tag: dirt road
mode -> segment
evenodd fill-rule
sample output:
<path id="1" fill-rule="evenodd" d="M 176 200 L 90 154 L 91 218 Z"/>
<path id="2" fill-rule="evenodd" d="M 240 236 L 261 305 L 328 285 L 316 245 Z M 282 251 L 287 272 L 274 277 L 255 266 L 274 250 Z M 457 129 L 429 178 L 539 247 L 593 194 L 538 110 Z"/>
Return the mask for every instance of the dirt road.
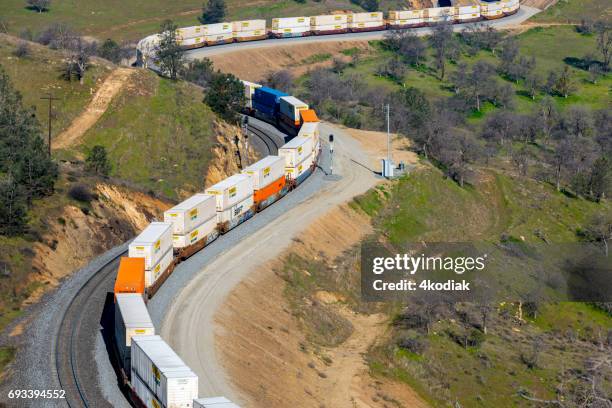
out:
<path id="1" fill-rule="evenodd" d="M 215 350 L 215 315 L 229 293 L 244 277 L 268 261 L 279 256 L 308 225 L 330 209 L 369 189 L 377 182 L 376 177 L 364 167 L 355 163 L 368 163 L 369 158 L 356 141 L 337 128 L 323 123 L 321 134 L 326 140 L 328 133 L 334 133 L 335 137 L 334 173 L 340 176 L 338 180 L 328 184 L 319 192 L 269 223 L 234 247 L 221 254 L 212 262 L 204 266 L 183 290 L 177 294 L 173 303 L 168 310 L 161 328 L 161 334 L 200 377 L 200 395 L 225 395 L 240 401 L 244 401 L 232 388 Z"/>
<path id="2" fill-rule="evenodd" d="M 105 112 L 114 96 L 116 96 L 125 84 L 134 71 L 133 69 L 125 68 L 117 68 L 108 76 L 99 88 L 86 108 L 71 124 L 68 128 L 54 139 L 52 145 L 53 149 L 66 149 L 74 146 L 79 140 L 98 120 Z"/>

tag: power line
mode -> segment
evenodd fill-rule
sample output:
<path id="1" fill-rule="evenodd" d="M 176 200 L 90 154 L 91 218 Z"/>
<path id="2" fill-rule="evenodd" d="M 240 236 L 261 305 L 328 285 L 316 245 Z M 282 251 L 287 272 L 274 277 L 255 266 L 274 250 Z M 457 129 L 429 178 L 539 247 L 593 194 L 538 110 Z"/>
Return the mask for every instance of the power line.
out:
<path id="1" fill-rule="evenodd" d="M 43 100 L 48 100 L 48 154 L 50 158 L 51 156 L 51 144 L 52 122 L 52 101 L 57 100 L 59 100 L 59 98 L 54 97 L 49 93 L 47 96 L 39 98 Z"/>

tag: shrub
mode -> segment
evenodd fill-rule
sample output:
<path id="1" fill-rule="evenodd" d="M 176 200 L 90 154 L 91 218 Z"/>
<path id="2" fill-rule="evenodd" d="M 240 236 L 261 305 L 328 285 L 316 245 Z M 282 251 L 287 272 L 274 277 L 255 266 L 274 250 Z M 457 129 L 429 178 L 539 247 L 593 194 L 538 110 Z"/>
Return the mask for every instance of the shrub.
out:
<path id="1" fill-rule="evenodd" d="M 76 184 L 70 188 L 68 193 L 69 197 L 77 201 L 88 203 L 96 198 L 94 194 L 92 194 L 88 187 L 82 184 Z"/>

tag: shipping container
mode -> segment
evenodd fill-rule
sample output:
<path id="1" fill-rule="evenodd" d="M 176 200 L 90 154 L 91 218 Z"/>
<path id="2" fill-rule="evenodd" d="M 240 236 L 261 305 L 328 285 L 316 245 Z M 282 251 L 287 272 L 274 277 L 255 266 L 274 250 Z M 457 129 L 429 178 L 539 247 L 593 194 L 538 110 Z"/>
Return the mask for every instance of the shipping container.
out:
<path id="1" fill-rule="evenodd" d="M 121 257 L 114 288 L 115 295 L 119 293 L 135 293 L 144 294 L 145 286 L 145 258 L 139 258 Z"/>
<path id="2" fill-rule="evenodd" d="M 142 295 L 138 293 L 117 293 L 115 301 L 115 342 L 117 346 L 122 367 L 128 372 L 130 371 L 130 349 L 132 337 L 139 335 L 155 335 L 155 330 L 148 312 Z"/>
<path id="3" fill-rule="evenodd" d="M 205 37 L 194 37 L 192 38 L 178 40 L 178 44 L 183 48 L 188 49 L 200 48 L 206 45 L 205 41 Z"/>
<path id="4" fill-rule="evenodd" d="M 236 174 L 210 187 L 205 190 L 206 194 L 215 196 L 216 202 L 216 212 L 223 211 L 242 201 L 246 198 L 252 196 L 253 192 L 253 186 L 251 178 L 245 174 Z"/>
<path id="5" fill-rule="evenodd" d="M 319 122 L 319 117 L 317 116 L 317 112 L 314 111 L 314 109 L 305 109 L 307 110 L 300 111 L 300 117 L 302 118 L 302 122 L 304 123 L 311 122 Z"/>
<path id="6" fill-rule="evenodd" d="M 255 89 L 263 87 L 262 86 L 262 85 L 247 81 L 242 80 L 242 82 L 244 86 L 245 96 L 245 97 L 247 101 L 247 107 L 249 108 L 253 108 L 252 101 L 254 95 Z"/>
<path id="7" fill-rule="evenodd" d="M 454 14 L 460 15 L 478 13 L 479 15 L 480 11 L 480 7 L 477 5 L 470 5 L 468 6 L 460 6 L 456 7 L 456 13 Z"/>
<path id="8" fill-rule="evenodd" d="M 314 31 L 314 27 L 322 26 L 335 25 L 346 25 L 348 22 L 348 14 L 330 14 L 328 15 L 319 15 L 310 17 L 310 26 Z"/>
<path id="9" fill-rule="evenodd" d="M 171 348 L 158 335 L 154 336 L 136 336 L 132 338 L 131 359 L 133 377 L 139 377 L 142 381 L 166 408 L 191 408 L 194 400 L 198 397 L 198 378 Z"/>
<path id="10" fill-rule="evenodd" d="M 172 224 L 172 235 L 182 235 L 191 231 L 198 226 L 216 216 L 216 201 L 213 196 L 200 193 L 193 196 L 164 212 L 164 222 Z"/>
<path id="11" fill-rule="evenodd" d="M 205 26 L 201 25 L 197 25 L 199 26 L 183 27 L 178 29 L 177 32 L 177 36 L 178 36 L 183 39 L 186 39 L 195 37 L 199 37 L 203 35 L 205 31 Z"/>
<path id="12" fill-rule="evenodd" d="M 267 30 L 252 30 L 254 31 L 249 31 L 235 32 L 232 37 L 237 41 L 241 42 L 248 41 L 262 40 L 267 38 Z"/>
<path id="13" fill-rule="evenodd" d="M 246 199 L 233 205 L 222 211 L 217 211 L 217 217 L 218 229 L 222 232 L 228 231 L 249 218 L 253 215 L 253 205 L 254 207 L 253 195 L 249 195 Z"/>
<path id="14" fill-rule="evenodd" d="M 455 21 L 462 22 L 462 23 L 469 22 L 479 21 L 481 16 L 479 10 L 477 13 L 467 14 L 460 14 L 455 16 Z"/>
<path id="15" fill-rule="evenodd" d="M 279 108 L 281 115 L 285 118 L 285 122 L 290 125 L 295 126 L 299 126 L 301 122 L 300 111 L 306 110 L 309 108 L 308 105 L 297 98 L 293 96 L 285 96 L 280 98 L 279 104 Z"/>
<path id="16" fill-rule="evenodd" d="M 262 189 L 278 179 L 278 178 L 283 176 L 284 172 L 285 162 L 284 158 L 277 156 L 268 156 L 242 170 L 242 173 L 251 177 L 253 188 L 254 191 Z"/>
<path id="17" fill-rule="evenodd" d="M 256 211 L 260 211 L 278 200 L 284 196 L 288 191 L 288 187 L 286 181 L 286 177 L 284 173 L 284 167 L 283 169 L 283 174 L 277 179 L 265 187 L 261 189 L 255 191 L 253 197 L 254 206 Z"/>
<path id="18" fill-rule="evenodd" d="M 299 17 L 274 18 L 272 21 L 272 30 L 280 30 L 288 28 L 305 28 L 310 29 L 310 17 L 301 16 Z"/>
<path id="19" fill-rule="evenodd" d="M 383 12 L 364 12 L 362 13 L 356 13 L 348 14 L 348 19 L 349 27 L 352 27 L 352 24 L 360 23 L 373 22 L 377 22 L 382 24 L 384 20 Z"/>
<path id="20" fill-rule="evenodd" d="M 344 33 L 348 31 L 348 23 L 343 23 L 324 25 L 311 25 L 311 31 L 315 34 L 333 34 Z"/>
<path id="21" fill-rule="evenodd" d="M 196 244 L 203 239 L 208 238 L 214 233 L 217 223 L 217 215 L 215 210 L 213 217 L 191 230 L 185 234 L 173 234 L 173 248 L 179 249 L 187 247 Z"/>
<path id="22" fill-rule="evenodd" d="M 295 166 L 285 166 L 285 173 L 288 180 L 292 180 L 297 184 L 301 183 L 310 173 L 312 169 L 311 168 L 313 164 L 313 154 L 307 156 L 303 161 Z"/>
<path id="23" fill-rule="evenodd" d="M 427 25 L 426 20 L 423 16 L 423 18 L 405 19 L 396 19 L 388 20 L 389 27 L 393 29 L 409 28 L 416 27 L 421 27 Z"/>
<path id="24" fill-rule="evenodd" d="M 349 28 L 352 32 L 375 31 L 387 29 L 383 22 L 373 21 L 369 22 L 365 22 L 349 23 Z"/>
<path id="25" fill-rule="evenodd" d="M 145 259 L 145 269 L 149 270 L 155 265 L 168 250 L 172 248 L 172 224 L 161 222 L 151 222 L 129 245 L 129 256 L 135 258 L 141 257 Z"/>
<path id="26" fill-rule="evenodd" d="M 291 168 L 295 167 L 313 152 L 313 140 L 309 137 L 303 137 L 297 136 L 280 148 L 279 149 L 279 155 L 285 159 L 285 167 L 289 167 Z"/>
<path id="27" fill-rule="evenodd" d="M 310 25 L 302 27 L 290 27 L 278 29 L 272 29 L 271 31 L 272 35 L 278 38 L 289 37 L 299 37 L 306 36 L 310 35 L 311 31 L 310 29 Z"/>
<path id="28" fill-rule="evenodd" d="M 132 385 L 134 391 L 140 400 L 146 408 L 162 408 L 163 406 L 161 402 L 152 392 L 134 370 L 131 370 L 131 374 L 130 381 Z"/>
<path id="29" fill-rule="evenodd" d="M 211 397 L 209 398 L 201 398 L 194 400 L 193 404 L 193 408 L 241 408 L 232 402 L 228 399 L 224 397 Z"/>
<path id="30" fill-rule="evenodd" d="M 173 261 L 173 248 L 171 247 L 151 269 L 145 269 L 145 287 L 149 287 L 155 283 L 159 278 L 168 268 Z"/>
<path id="31" fill-rule="evenodd" d="M 234 33 L 230 32 L 229 33 L 215 34 L 208 34 L 204 36 L 204 40 L 207 46 L 208 45 L 213 45 L 224 44 L 233 42 L 233 34 Z"/>
<path id="32" fill-rule="evenodd" d="M 207 35 L 231 34 L 233 30 L 232 27 L 232 23 L 228 22 L 220 22 L 222 23 L 217 23 L 204 25 L 204 34 Z"/>
<path id="33" fill-rule="evenodd" d="M 426 17 L 425 11 L 427 9 L 415 9 L 413 10 L 389 11 L 389 20 L 400 20 L 421 19 Z"/>
<path id="34" fill-rule="evenodd" d="M 302 125 L 298 134 L 298 136 L 303 137 L 308 137 L 312 139 L 313 143 L 313 151 L 316 150 L 316 147 L 319 143 L 320 137 L 319 126 L 319 122 L 307 122 Z"/>
<path id="35" fill-rule="evenodd" d="M 280 98 L 289 95 L 285 93 L 268 87 L 260 87 L 255 90 L 252 100 L 253 108 L 257 111 L 267 115 L 273 118 L 277 117 L 280 107 Z"/>
<path id="36" fill-rule="evenodd" d="M 236 21 L 232 22 L 232 30 L 234 33 L 243 32 L 249 32 L 258 30 L 266 32 L 266 19 L 257 19 L 255 20 L 250 20 Z"/>
<path id="37" fill-rule="evenodd" d="M 429 18 L 436 17 L 446 17 L 450 20 L 454 13 L 455 12 L 454 7 L 438 7 L 436 8 L 429 8 L 425 10 L 425 16 Z"/>

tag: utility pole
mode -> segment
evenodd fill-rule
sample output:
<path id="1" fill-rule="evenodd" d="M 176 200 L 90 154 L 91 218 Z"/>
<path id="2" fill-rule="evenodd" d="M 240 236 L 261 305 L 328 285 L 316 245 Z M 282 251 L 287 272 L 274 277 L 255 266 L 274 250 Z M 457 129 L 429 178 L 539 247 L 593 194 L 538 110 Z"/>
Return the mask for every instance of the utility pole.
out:
<path id="1" fill-rule="evenodd" d="M 245 142 L 245 160 L 246 166 L 244 167 L 248 167 L 249 163 L 249 156 L 248 158 L 249 153 L 248 136 L 248 129 L 249 119 L 247 115 L 243 116 L 242 125 L 243 135 Z"/>
<path id="2" fill-rule="evenodd" d="M 387 159 L 390 163 L 391 161 L 391 146 L 390 125 L 390 106 L 388 103 L 386 106 L 386 111 L 387 131 L 387 152 L 388 150 Z"/>
<path id="3" fill-rule="evenodd" d="M 333 145 L 334 139 L 334 135 L 332 134 L 329 135 L 330 153 L 330 175 L 333 174 L 333 161 L 334 143 Z"/>
<path id="4" fill-rule="evenodd" d="M 59 100 L 59 98 L 54 97 L 49 93 L 47 96 L 39 98 L 43 100 L 48 100 L 48 154 L 50 158 L 51 156 L 51 143 L 52 121 L 52 101 L 57 100 Z"/>

